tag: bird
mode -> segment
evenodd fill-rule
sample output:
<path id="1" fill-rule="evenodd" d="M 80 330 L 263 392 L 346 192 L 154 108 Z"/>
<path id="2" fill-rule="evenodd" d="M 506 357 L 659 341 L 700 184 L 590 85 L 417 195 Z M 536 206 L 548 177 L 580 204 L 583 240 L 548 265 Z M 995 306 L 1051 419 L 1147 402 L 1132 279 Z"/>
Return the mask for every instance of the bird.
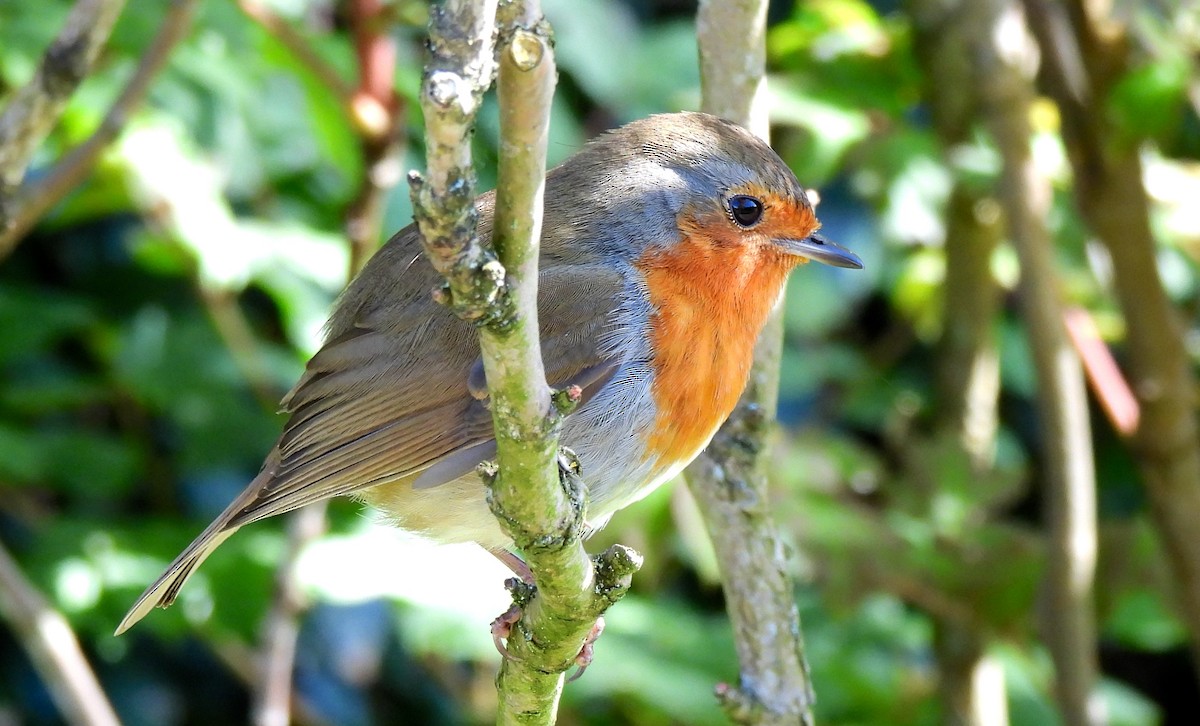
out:
<path id="1" fill-rule="evenodd" d="M 734 123 L 698 111 L 652 115 L 597 136 L 546 176 L 538 280 L 539 333 L 547 380 L 556 389 L 578 386 L 581 402 L 562 422 L 560 444 L 576 453 L 588 495 L 589 531 L 675 476 L 702 451 L 734 408 L 746 384 L 757 337 L 780 297 L 790 271 L 811 260 L 842 268 L 862 268 L 860 257 L 820 236 L 813 205 L 792 171 L 765 142 Z M 392 524 L 440 543 L 473 542 L 511 562 L 511 544 L 489 509 L 477 465 L 495 457 L 496 447 L 477 329 L 433 299 L 441 279 L 423 253 L 419 230 L 413 224 L 399 231 L 372 257 L 335 303 L 323 343 L 281 405 L 288 420 L 256 477 L 141 595 L 118 626 L 119 635 L 157 607 L 169 607 L 185 582 L 212 551 L 245 525 L 335 496 L 350 495 L 378 508 Z M 491 191 L 476 199 L 478 237 L 491 239 L 495 196 Z"/>

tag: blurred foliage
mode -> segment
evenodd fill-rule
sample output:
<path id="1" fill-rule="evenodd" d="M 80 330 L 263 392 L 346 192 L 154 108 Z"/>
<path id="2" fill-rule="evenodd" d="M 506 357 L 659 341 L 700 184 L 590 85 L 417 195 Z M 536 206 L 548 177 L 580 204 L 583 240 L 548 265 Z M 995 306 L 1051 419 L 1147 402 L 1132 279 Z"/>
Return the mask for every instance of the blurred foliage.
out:
<path id="1" fill-rule="evenodd" d="M 193 29 L 96 172 L 51 213 L 0 268 L 0 536 L 30 576 L 70 618 L 115 704 L 130 725 L 243 722 L 249 698 L 235 666 L 247 668 L 285 541 L 279 522 L 259 523 L 226 543 L 184 589 L 179 604 L 118 639 L 110 632 L 139 590 L 251 479 L 282 424 L 272 409 L 318 344 L 324 316 L 345 279 L 344 213 L 363 170 L 353 124 L 335 96 L 277 40 L 226 0 L 202 3 Z M 972 136 L 949 163 L 929 125 L 909 19 L 892 1 L 813 0 L 772 4 L 768 51 L 776 147 L 805 183 L 821 189 L 820 214 L 828 234 L 864 257 L 866 271 L 803 270 L 790 281 L 776 481 L 778 515 L 794 547 L 804 631 L 823 724 L 938 724 L 932 615 L 965 612 L 989 634 L 1006 676 L 1013 724 L 1052 724 L 1051 671 L 1038 634 L 1041 508 L 1034 371 L 1012 293 L 1018 272 L 1007 247 L 992 260 L 1007 297 L 995 332 L 1002 364 L 1001 424 L 994 474 L 976 478 L 955 448 L 932 434 L 936 406 L 932 377 L 941 322 L 946 200 L 956 179 L 987 190 L 998 172 L 998 157 L 984 136 Z M 496 658 L 486 623 L 507 606 L 498 565 L 473 548 L 437 548 L 402 538 L 343 502 L 332 509 L 332 533 L 305 551 L 298 573 L 317 604 L 306 618 L 297 661 L 297 689 L 309 723 L 488 723 Z M 563 724 L 724 724 L 710 691 L 738 673 L 711 552 L 684 487 L 661 490 L 616 518 L 595 542 L 624 541 L 648 555 L 632 595 L 612 611 L 592 669 L 566 691 Z M 1200 703 L 1132 457 L 1097 409 L 1094 419 L 1103 541 L 1097 595 L 1107 707 L 1113 724 L 1189 723 Z M 547 0 L 561 73 L 549 155 L 557 163 L 599 130 L 655 112 L 696 107 L 699 97 L 690 4 L 660 0 Z M 1200 130 L 1194 8 L 1130 4 L 1138 62 L 1107 102 L 1125 143 L 1143 144 L 1164 279 L 1187 319 L 1190 350 L 1200 358 Z M 1124 334 L 1108 286 L 1111 270 L 1072 209 L 1055 108 L 1041 102 L 1034 120 L 1036 161 L 1059 185 L 1051 223 L 1064 295 L 1092 313 L 1119 356 Z M 165 3 L 130 0 L 95 74 L 84 83 L 30 173 L 35 176 L 92 132 L 163 18 Z M 65 0 L 0 2 L 0 94 L 24 83 L 70 6 Z M 421 165 L 421 123 L 416 101 L 426 7 L 415 0 L 395 0 L 390 7 L 399 60 L 396 87 L 406 105 L 406 168 Z M 321 58 L 352 80 L 355 53 L 343 10 L 330 0 L 273 0 L 269 6 L 299 28 Z M 0 629 L 0 723 L 56 723 L 59 716 L 11 633 Z M 476 135 L 482 185 L 493 181 L 498 119 L 490 100 Z M 386 233 L 411 221 L 403 184 L 387 195 Z"/>

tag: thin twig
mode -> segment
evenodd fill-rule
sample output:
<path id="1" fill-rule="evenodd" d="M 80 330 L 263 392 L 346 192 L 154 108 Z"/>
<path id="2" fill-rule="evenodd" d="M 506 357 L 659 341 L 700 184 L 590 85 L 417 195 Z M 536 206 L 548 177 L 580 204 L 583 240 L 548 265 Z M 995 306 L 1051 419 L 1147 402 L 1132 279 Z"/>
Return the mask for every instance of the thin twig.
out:
<path id="1" fill-rule="evenodd" d="M 582 546 L 582 488 L 576 481 L 571 492 L 560 485 L 556 454 L 560 416 L 546 383 L 539 338 L 537 277 L 549 115 L 557 75 L 548 30 L 536 0 L 509 4 L 501 14 L 498 87 L 502 137 L 493 242 L 506 273 L 507 299 L 517 312 L 507 325 L 485 327 L 480 335 L 486 374 L 495 407 L 499 473 L 491 488 L 491 505 L 504 530 L 525 554 L 538 587 L 532 594 L 513 589 L 522 615 L 508 641 L 509 657 L 505 658 L 496 682 L 500 698 L 497 724 L 553 724 L 563 684 L 563 672 L 571 666 L 605 608 L 622 594 L 640 561 L 619 546 L 600 556 L 595 567 Z"/>
<path id="2" fill-rule="evenodd" d="M 265 3 L 258 0 L 237 0 L 238 6 L 243 13 L 263 27 L 267 32 L 277 40 L 304 66 L 310 71 L 323 86 L 336 96 L 347 110 L 351 107 L 354 94 L 354 89 L 333 66 L 315 51 L 311 43 L 288 22 L 277 14 Z"/>
<path id="3" fill-rule="evenodd" d="M 0 613 L 11 626 L 14 633 L 26 650 L 64 717 L 71 724 L 82 726 L 117 726 L 119 721 L 87 661 L 67 620 L 50 605 L 42 594 L 25 578 L 18 565 L 4 546 L 0 543 Z"/>
<path id="4" fill-rule="evenodd" d="M 736 721 L 760 724 L 812 724 L 813 695 L 784 547 L 772 516 L 765 468 L 769 454 L 767 439 L 774 419 L 782 341 L 781 308 L 777 308 L 760 335 L 748 386 L 733 414 L 714 438 L 710 446 L 687 470 L 687 480 L 701 510 L 718 557 L 728 612 L 733 625 L 740 666 L 738 687 L 721 685 L 716 692 L 728 715 Z M 732 2 L 702 1 L 697 18 L 702 84 L 702 110 L 741 124 L 765 139 L 768 132 L 765 91 L 765 36 L 767 1 Z"/>
<path id="5" fill-rule="evenodd" d="M 497 469 L 490 478 L 490 503 L 505 533 L 525 555 L 538 587 L 510 580 L 518 619 L 508 640 L 508 654 L 498 678 L 500 696 L 499 723 L 550 724 L 554 720 L 564 672 L 572 665 L 602 612 L 623 595 L 641 558 L 618 545 L 591 562 L 581 544 L 584 488 L 571 474 L 558 472 L 557 439 L 561 412 L 578 398 L 552 396 L 545 379 L 537 319 L 537 270 L 549 109 L 556 77 L 548 28 L 535 1 L 506 3 L 502 18 L 494 18 L 495 4 L 452 0 L 432 10 L 430 56 L 421 99 L 426 118 L 428 174 L 411 176 L 415 214 L 428 257 L 448 281 L 439 298 L 462 318 L 477 322 L 497 444 Z M 496 256 L 478 241 L 469 143 L 475 113 L 493 72 L 492 38 L 495 25 L 499 26 L 501 149 L 494 229 Z"/>
<path id="6" fill-rule="evenodd" d="M 71 151 L 42 177 L 25 185 L 18 192 L 11 213 L 11 225 L 6 229 L 0 229 L 0 261 L 10 254 L 19 240 L 57 203 L 86 178 L 105 149 L 124 127 L 129 115 L 143 100 L 154 78 L 166 63 L 171 52 L 187 33 L 198 0 L 174 0 L 154 40 L 140 58 L 134 73 L 89 139 Z"/>
<path id="7" fill-rule="evenodd" d="M 360 270 L 380 243 L 382 221 L 387 194 L 402 178 L 401 156 L 405 145 L 403 137 L 405 113 L 402 101 L 393 88 L 394 82 L 396 47 L 384 24 L 386 6 L 379 0 L 355 0 L 349 4 L 359 65 L 359 86 L 354 97 L 354 114 L 360 134 L 360 145 L 364 170 L 356 195 L 345 213 L 347 235 L 350 243 L 350 272 L 352 277 Z"/>
<path id="8" fill-rule="evenodd" d="M 291 708 L 294 698 L 292 687 L 296 648 L 300 627 L 300 617 L 308 604 L 296 580 L 296 565 L 305 547 L 323 534 L 326 528 L 327 500 L 307 505 L 289 517 L 288 538 L 285 558 L 278 566 L 275 592 L 272 606 L 265 619 L 258 663 L 258 676 L 254 685 L 256 694 L 252 719 L 255 726 L 287 726 L 292 720 Z"/>
<path id="9" fill-rule="evenodd" d="M 124 0 L 79 0 L 67 17 L 63 29 L 46 51 L 32 79 L 16 93 L 0 115 L 0 202 L 5 201 L 21 182 L 28 165 L 39 145 L 56 123 L 78 85 L 88 76 L 97 57 L 124 5 Z M 8 211 L 0 204 L 0 230 L 8 226 Z"/>
<path id="10" fill-rule="evenodd" d="M 1047 506 L 1048 546 L 1046 585 L 1048 604 L 1043 628 L 1056 670 L 1056 698 L 1064 723 L 1082 726 L 1104 722 L 1103 707 L 1096 691 L 1098 658 L 1092 596 L 1098 546 L 1095 477 L 1086 391 L 1082 366 L 1067 337 L 1054 267 L 1051 239 L 1045 225 L 1052 198 L 1051 181 L 1038 171 L 1033 161 L 1028 116 L 1033 97 L 1031 81 L 1020 69 L 1033 51 L 1031 40 L 1019 53 L 1010 39 L 1004 51 L 996 47 L 1000 24 L 1012 21 L 1008 14 L 1020 12 L 1012 0 L 990 0 L 980 4 L 988 18 L 975 50 L 975 84 L 980 94 L 984 119 L 1004 160 L 998 192 L 1009 234 L 1021 263 L 1020 300 L 1038 379 L 1038 405 Z"/>

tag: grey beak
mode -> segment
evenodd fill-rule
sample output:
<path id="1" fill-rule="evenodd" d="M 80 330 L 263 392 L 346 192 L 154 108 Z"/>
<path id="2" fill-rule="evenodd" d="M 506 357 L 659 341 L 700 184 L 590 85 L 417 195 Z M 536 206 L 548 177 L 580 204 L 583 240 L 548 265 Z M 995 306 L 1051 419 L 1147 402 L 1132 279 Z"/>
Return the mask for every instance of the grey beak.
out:
<path id="1" fill-rule="evenodd" d="M 862 269 L 864 266 L 860 258 L 852 252 L 836 244 L 829 241 L 821 235 L 814 234 L 804 239 L 776 239 L 774 243 L 789 253 L 829 265 L 843 268 Z"/>

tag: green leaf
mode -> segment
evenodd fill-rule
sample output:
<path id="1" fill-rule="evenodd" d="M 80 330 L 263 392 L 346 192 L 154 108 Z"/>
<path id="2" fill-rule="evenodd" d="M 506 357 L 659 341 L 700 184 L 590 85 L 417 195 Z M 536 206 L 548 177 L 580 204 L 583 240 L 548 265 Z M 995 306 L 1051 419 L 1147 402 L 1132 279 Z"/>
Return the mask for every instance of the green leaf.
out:
<path id="1" fill-rule="evenodd" d="M 45 349 L 67 336 L 82 331 L 94 322 L 94 315 L 85 301 L 68 294 L 47 295 L 33 288 L 6 284 L 0 288 L 0 364 L 8 363 Z"/>
<path id="2" fill-rule="evenodd" d="M 24 484 L 41 480 L 44 476 L 46 460 L 41 449 L 39 438 L 36 434 L 25 429 L 0 423 L 0 476 L 9 484 Z"/>
<path id="3" fill-rule="evenodd" d="M 1169 604 L 1164 601 L 1164 594 L 1156 589 L 1142 587 L 1125 591 L 1116 602 L 1104 626 L 1107 635 L 1140 650 L 1162 652 L 1187 644 L 1188 633 Z"/>
<path id="4" fill-rule="evenodd" d="M 1130 70 L 1113 87 L 1106 106 L 1114 124 L 1125 141 L 1132 143 L 1145 139 L 1164 142 L 1175 133 L 1183 118 L 1182 111 L 1187 100 L 1187 89 L 1192 73 L 1187 56 L 1169 54 Z"/>

